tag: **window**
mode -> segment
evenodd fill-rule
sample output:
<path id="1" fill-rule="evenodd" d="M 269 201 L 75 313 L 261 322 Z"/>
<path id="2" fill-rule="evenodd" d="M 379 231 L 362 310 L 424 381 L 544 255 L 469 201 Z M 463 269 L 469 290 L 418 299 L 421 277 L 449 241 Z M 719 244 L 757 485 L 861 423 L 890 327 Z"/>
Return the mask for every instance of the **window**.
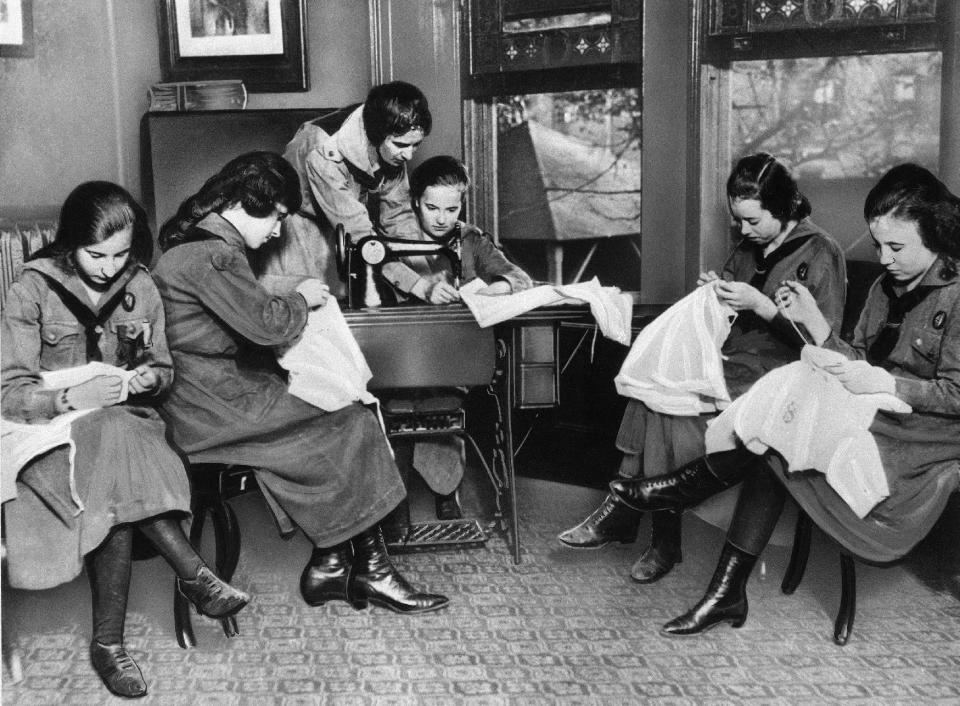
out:
<path id="1" fill-rule="evenodd" d="M 553 261 L 548 280 L 578 281 L 586 274 L 601 239 L 637 235 L 640 229 L 640 189 L 641 151 L 639 90 L 622 88 L 572 91 L 509 96 L 497 100 L 498 160 L 498 227 L 502 241 L 543 241 L 553 243 L 589 242 L 568 249 L 575 258 L 564 267 L 562 261 Z M 635 241 L 623 245 L 639 252 Z"/>
<path id="2" fill-rule="evenodd" d="M 935 171 L 938 167 L 940 106 L 941 58 L 939 51 L 918 53 L 734 62 L 731 66 L 730 84 L 731 104 L 731 153 L 734 158 L 761 150 L 773 153 L 788 163 L 798 177 L 826 179 L 876 178 L 892 166 L 903 161 L 915 161 Z"/>

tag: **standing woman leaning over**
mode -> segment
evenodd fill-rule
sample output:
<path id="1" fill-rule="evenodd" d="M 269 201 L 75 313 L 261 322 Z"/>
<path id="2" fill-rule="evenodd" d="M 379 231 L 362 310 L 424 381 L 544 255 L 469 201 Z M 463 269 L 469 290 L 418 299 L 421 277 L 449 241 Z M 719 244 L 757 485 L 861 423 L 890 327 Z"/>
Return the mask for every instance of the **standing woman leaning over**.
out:
<path id="1" fill-rule="evenodd" d="M 716 290 L 719 299 L 739 313 L 722 348 L 724 377 L 731 399 L 740 396 L 766 372 L 798 358 L 804 342 L 776 307 L 772 298 L 780 282 L 788 278 L 806 284 L 830 323 L 839 329 L 847 286 L 843 253 L 834 240 L 810 220 L 811 206 L 786 168 L 772 156 L 762 152 L 738 160 L 726 183 L 727 203 L 741 238 L 718 277 L 713 271 L 703 273 L 698 280 L 698 287 L 722 278 Z M 704 435 L 710 415 L 676 416 L 654 411 L 638 400 L 629 400 L 618 432 L 617 447 L 624 453 L 619 473 L 621 479 L 659 477 L 703 455 Z M 581 523 L 558 536 L 563 544 L 576 548 L 599 547 L 611 542 L 634 542 L 643 513 L 628 506 L 611 493 L 596 510 Z M 653 514 L 651 543 L 631 569 L 631 577 L 642 584 L 658 581 L 681 560 L 681 516 L 679 511 Z M 739 482 L 741 469 L 734 463 L 728 469 L 718 460 L 702 479 L 728 487 Z"/>
<path id="2" fill-rule="evenodd" d="M 85 561 L 93 602 L 93 636 L 89 647 L 92 664 L 110 691 L 122 697 L 140 697 L 148 691 L 140 671 L 122 644 L 131 569 L 131 555 L 134 527 L 152 541 L 177 573 L 179 588 L 205 616 L 223 617 L 241 610 L 250 597 L 217 579 L 188 542 L 179 523 L 190 515 L 190 487 L 181 461 L 165 441 L 165 426 L 153 407 L 169 387 L 174 373 L 165 337 L 162 303 L 145 266 L 150 261 L 153 244 L 143 210 L 122 187 L 106 182 L 87 182 L 75 188 L 63 205 L 54 242 L 27 262 L 19 279 L 9 291 L 2 332 L 2 412 L 4 419 L 38 425 L 68 411 L 95 410 L 72 421 L 70 435 L 76 451 L 72 468 L 69 449 L 61 446 L 31 461 L 17 477 L 17 498 L 3 505 L 10 581 L 14 588 L 43 589 L 74 579 Z M 83 365 L 94 360 L 134 370 L 126 403 L 121 405 L 121 377 L 105 375 L 62 389 L 45 389 L 40 374 Z"/>
<path id="3" fill-rule="evenodd" d="M 316 606 L 330 600 L 347 600 L 357 609 L 371 603 L 399 612 L 424 612 L 446 606 L 446 597 L 417 591 L 396 571 L 385 550 L 379 523 L 405 496 L 404 487 L 377 418 L 369 409 L 355 403 L 329 414 L 290 394 L 274 358 L 273 348 L 290 346 L 304 330 L 309 310 L 326 304 L 329 289 L 317 279 L 305 279 L 289 294 L 271 295 L 256 281 L 247 257 L 280 232 L 281 220 L 300 206 L 300 188 L 294 168 L 277 153 L 253 152 L 236 157 L 186 201 L 160 232 L 164 252 L 154 272 L 167 316 L 167 333 L 177 375 L 163 410 L 174 439 L 193 463 L 229 463 L 251 466 L 282 531 L 301 529 L 315 547 L 301 578 L 300 589 L 305 602 Z"/>
<path id="4" fill-rule="evenodd" d="M 426 96 L 416 87 L 400 80 L 373 86 L 362 105 L 353 110 L 336 132 L 329 134 L 321 128 L 322 118 L 303 123 L 283 153 L 299 174 L 302 204 L 283 225 L 284 238 L 269 244 L 257 257 L 256 267 L 269 276 L 303 276 L 319 278 L 330 286 L 333 294 L 340 296 L 343 286 L 338 277 L 333 256 L 334 228 L 341 223 L 354 242 L 379 231 L 391 237 L 419 239 L 419 225 L 411 207 L 407 165 L 433 126 Z M 382 271 L 389 277 L 396 264 L 386 263 Z"/>
<path id="5" fill-rule="evenodd" d="M 837 325 L 826 318 L 808 287 L 790 280 L 776 292 L 784 316 L 806 327 L 815 344 L 843 353 L 849 360 L 827 368 L 851 393 L 889 393 L 909 404 L 913 411 L 909 415 L 878 411 L 869 429 L 877 447 L 890 494 L 861 519 L 826 482 L 825 471 L 788 473 L 776 455 L 759 456 L 746 476 L 716 571 L 703 598 L 690 611 L 666 624 L 661 631 L 673 635 L 696 634 L 725 621 L 738 628 L 747 618 L 746 582 L 777 521 L 788 492 L 819 527 L 850 552 L 871 562 L 889 562 L 902 557 L 932 529 L 960 479 L 960 201 L 929 171 L 912 163 L 891 168 L 868 194 L 863 212 L 885 273 L 872 285 L 850 345 L 840 339 Z M 646 481 L 612 483 L 613 490 L 630 505 L 652 511 L 694 505 L 709 494 L 689 483 L 689 475 L 683 470 L 670 474 L 660 487 Z M 690 465 L 713 465 L 715 453 Z M 726 453 L 751 455 L 742 448 Z"/>

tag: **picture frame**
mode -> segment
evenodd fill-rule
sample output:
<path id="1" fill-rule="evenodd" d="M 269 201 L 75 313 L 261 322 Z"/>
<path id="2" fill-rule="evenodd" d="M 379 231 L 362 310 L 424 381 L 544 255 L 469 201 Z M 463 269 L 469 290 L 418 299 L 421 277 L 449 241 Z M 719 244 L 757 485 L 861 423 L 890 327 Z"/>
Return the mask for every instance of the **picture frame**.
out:
<path id="1" fill-rule="evenodd" d="M 33 0 L 0 0 L 0 58 L 26 58 L 33 57 L 35 53 L 33 23 Z"/>
<path id="2" fill-rule="evenodd" d="M 306 0 L 221 0 L 214 2 L 199 0 L 157 0 L 161 73 L 163 82 L 242 79 L 248 92 L 285 92 L 308 91 L 308 78 L 305 24 L 306 20 Z"/>

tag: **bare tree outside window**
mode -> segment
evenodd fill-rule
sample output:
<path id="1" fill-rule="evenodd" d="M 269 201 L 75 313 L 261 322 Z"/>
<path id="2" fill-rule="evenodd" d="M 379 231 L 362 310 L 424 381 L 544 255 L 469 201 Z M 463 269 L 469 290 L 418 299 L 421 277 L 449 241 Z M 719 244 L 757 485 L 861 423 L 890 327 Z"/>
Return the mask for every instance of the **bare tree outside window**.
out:
<path id="1" fill-rule="evenodd" d="M 820 179 L 875 178 L 895 164 L 910 160 L 936 170 L 939 150 L 941 55 L 937 52 L 737 62 L 731 67 L 731 146 L 734 157 L 762 150 L 778 155 L 800 176 Z"/>
<path id="2" fill-rule="evenodd" d="M 513 96 L 500 99 L 498 107 L 500 190 L 500 228 L 502 237 L 568 240 L 624 235 L 638 232 L 640 217 L 640 98 L 637 89 L 594 89 L 570 92 Z M 540 237 L 531 234 L 532 228 L 541 233 Z"/>

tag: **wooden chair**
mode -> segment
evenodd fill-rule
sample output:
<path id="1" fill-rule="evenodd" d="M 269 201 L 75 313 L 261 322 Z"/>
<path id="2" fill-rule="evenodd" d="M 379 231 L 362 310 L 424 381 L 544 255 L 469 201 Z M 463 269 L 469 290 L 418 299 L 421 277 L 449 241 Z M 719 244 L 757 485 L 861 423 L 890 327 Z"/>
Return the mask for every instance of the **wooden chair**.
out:
<path id="1" fill-rule="evenodd" d="M 842 646 L 848 643 L 852 631 L 856 610 L 856 572 L 853 558 L 849 553 L 840 552 L 841 593 L 840 603 L 834 625 L 833 639 L 836 644 Z M 804 575 L 809 555 L 812 530 L 812 522 L 807 514 L 799 509 L 790 561 L 781 584 L 782 593 L 792 595 L 799 585 Z"/>
<path id="2" fill-rule="evenodd" d="M 253 468 L 226 464 L 186 464 L 191 481 L 193 522 L 190 531 L 190 541 L 196 547 L 200 548 L 206 516 L 210 516 L 214 532 L 215 559 L 214 570 L 221 579 L 227 582 L 231 582 L 239 560 L 241 537 L 236 515 L 229 502 L 232 498 L 258 489 Z M 178 644 L 183 648 L 195 647 L 196 643 L 191 620 L 192 604 L 178 589 L 175 580 L 174 585 L 174 614 L 175 628 Z M 235 615 L 220 620 L 226 637 L 234 637 L 240 633 Z"/>
<path id="3" fill-rule="evenodd" d="M 847 551 L 841 550 L 839 555 L 841 588 L 840 602 L 834 624 L 833 641 L 839 646 L 847 645 L 853 629 L 856 612 L 856 572 L 855 557 Z M 782 593 L 792 595 L 800 584 L 806 568 L 809 554 L 812 529 L 813 524 L 808 515 L 799 509 L 790 561 L 781 584 Z"/>

